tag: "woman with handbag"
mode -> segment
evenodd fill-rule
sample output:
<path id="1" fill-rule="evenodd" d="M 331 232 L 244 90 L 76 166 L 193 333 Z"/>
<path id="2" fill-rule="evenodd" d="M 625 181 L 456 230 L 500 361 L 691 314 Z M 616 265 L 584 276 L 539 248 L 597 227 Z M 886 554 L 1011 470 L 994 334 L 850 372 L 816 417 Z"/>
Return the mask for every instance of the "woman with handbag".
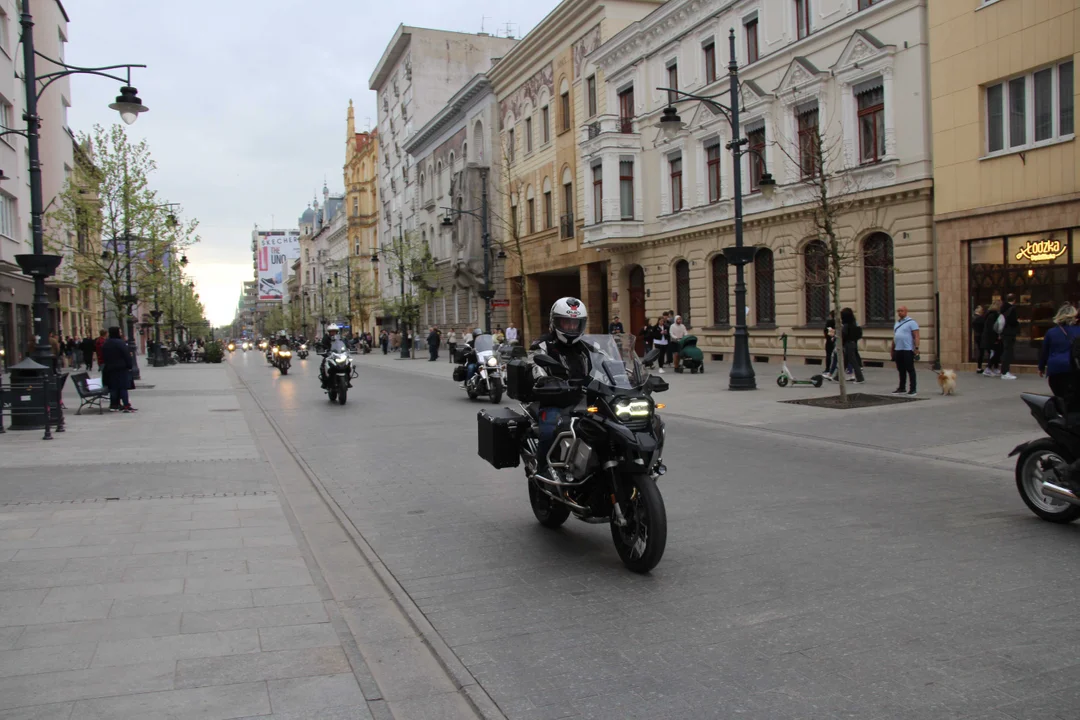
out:
<path id="1" fill-rule="evenodd" d="M 1043 338 L 1038 367 L 1040 377 L 1047 377 L 1050 388 L 1055 396 L 1068 398 L 1070 394 L 1072 371 L 1071 363 L 1073 342 L 1080 337 L 1080 326 L 1076 326 L 1077 312 L 1073 306 L 1065 305 L 1059 309 L 1053 320 L 1054 326 L 1047 331 Z"/>

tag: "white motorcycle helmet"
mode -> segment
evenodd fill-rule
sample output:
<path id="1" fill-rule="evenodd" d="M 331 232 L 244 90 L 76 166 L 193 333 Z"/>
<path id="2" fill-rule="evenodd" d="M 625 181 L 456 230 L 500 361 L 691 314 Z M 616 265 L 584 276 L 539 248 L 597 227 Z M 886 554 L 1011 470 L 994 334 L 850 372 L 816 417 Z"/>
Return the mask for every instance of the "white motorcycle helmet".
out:
<path id="1" fill-rule="evenodd" d="M 570 297 L 564 297 L 556 301 L 553 305 L 550 312 L 550 330 L 561 343 L 568 344 L 575 342 L 585 333 L 588 314 L 583 302 L 576 298 Z"/>
<path id="2" fill-rule="evenodd" d="M 339 332 L 340 328 L 336 323 L 331 323 L 326 329 L 328 334 L 333 333 Z"/>

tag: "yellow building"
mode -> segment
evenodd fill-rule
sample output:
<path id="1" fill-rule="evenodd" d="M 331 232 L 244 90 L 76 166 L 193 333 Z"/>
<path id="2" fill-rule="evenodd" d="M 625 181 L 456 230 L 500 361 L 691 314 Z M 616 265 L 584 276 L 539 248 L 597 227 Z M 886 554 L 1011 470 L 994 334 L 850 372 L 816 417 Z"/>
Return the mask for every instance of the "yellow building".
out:
<path id="1" fill-rule="evenodd" d="M 379 305 L 378 272 L 371 259 L 378 249 L 378 196 L 377 181 L 378 135 L 377 130 L 359 133 L 355 131 L 354 109 L 350 99 L 347 116 L 347 129 L 344 178 L 351 293 L 354 317 L 349 320 L 351 326 L 376 333 L 377 313 Z"/>
<path id="2" fill-rule="evenodd" d="M 1073 246 L 1080 241 L 1080 188 L 1077 171 L 1080 149 L 1075 138 L 1075 104 L 1074 59 L 1080 44 L 1080 0 L 939 0 L 929 3 L 935 210 L 943 362 L 947 365 L 975 362 L 978 352 L 971 321 L 975 308 L 1014 292 L 1021 326 L 1014 350 L 1017 365 L 1036 363 L 1041 340 L 1060 304 L 1080 301 L 1080 254 Z"/>
<path id="3" fill-rule="evenodd" d="M 590 331 L 600 331 L 608 311 L 608 273 L 605 260 L 593 249 L 582 246 L 582 194 L 576 129 L 590 116 L 589 95 L 582 69 L 587 55 L 632 22 L 640 19 L 660 5 L 663 0 L 564 0 L 487 72 L 499 104 L 499 177 L 493 185 L 493 214 L 504 220 L 504 243 L 510 257 L 505 265 L 512 318 L 530 339 L 544 331 L 548 310 L 556 299 L 568 295 L 580 297 L 589 309 Z M 521 278 L 523 265 L 528 307 L 523 307 Z"/>

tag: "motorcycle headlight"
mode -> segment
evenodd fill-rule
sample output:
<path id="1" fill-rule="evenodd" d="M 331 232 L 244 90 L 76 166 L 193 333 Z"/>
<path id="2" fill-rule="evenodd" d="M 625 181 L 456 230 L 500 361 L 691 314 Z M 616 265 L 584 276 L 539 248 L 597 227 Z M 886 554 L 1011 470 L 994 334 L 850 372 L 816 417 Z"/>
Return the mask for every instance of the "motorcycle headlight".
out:
<path id="1" fill-rule="evenodd" d="M 280 352 L 281 357 L 285 357 L 286 358 L 291 357 L 292 354 L 291 351 L 285 350 Z"/>
<path id="2" fill-rule="evenodd" d="M 306 344 L 302 344 L 304 345 L 301 345 L 300 349 L 306 351 L 308 348 Z"/>
<path id="3" fill-rule="evenodd" d="M 650 402 L 646 399 L 640 399 L 622 400 L 616 401 L 613 405 L 613 409 L 617 417 L 621 420 L 628 420 L 646 418 L 650 415 L 652 411 Z"/>
<path id="4" fill-rule="evenodd" d="M 496 367 L 498 364 L 497 358 L 493 357 L 489 357 L 486 362 L 487 367 Z"/>

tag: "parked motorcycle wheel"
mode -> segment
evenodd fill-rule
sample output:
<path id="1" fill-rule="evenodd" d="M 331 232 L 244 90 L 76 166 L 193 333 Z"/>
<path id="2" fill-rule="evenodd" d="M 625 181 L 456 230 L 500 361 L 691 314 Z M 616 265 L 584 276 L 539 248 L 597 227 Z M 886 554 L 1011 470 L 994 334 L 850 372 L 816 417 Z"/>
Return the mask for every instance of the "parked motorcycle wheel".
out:
<path id="1" fill-rule="evenodd" d="M 1068 523 L 1080 518 L 1080 507 L 1072 505 L 1062 500 L 1044 495 L 1041 490 L 1042 482 L 1046 480 L 1053 480 L 1053 476 L 1038 469 L 1040 462 L 1053 463 L 1057 466 L 1063 466 L 1075 460 L 1050 438 L 1042 438 L 1029 444 L 1018 458 L 1015 471 L 1017 487 L 1024 502 L 1032 512 L 1042 519 L 1056 523 Z"/>
<path id="2" fill-rule="evenodd" d="M 347 397 L 348 381 L 344 375 L 339 375 L 338 377 L 337 400 L 340 405 L 345 405 Z"/>
<path id="3" fill-rule="evenodd" d="M 553 529 L 558 528 L 563 525 L 570 515 L 570 509 L 542 492 L 531 479 L 528 484 L 530 503 L 535 516 L 542 526 Z"/>
<path id="4" fill-rule="evenodd" d="M 628 508 L 622 508 L 628 525 L 619 527 L 613 520 L 611 527 L 613 542 L 622 561 L 627 568 L 636 573 L 647 573 L 658 564 L 665 550 L 667 530 L 666 511 L 662 497 L 652 477 L 644 473 L 626 476 L 622 480 L 631 499 Z"/>

